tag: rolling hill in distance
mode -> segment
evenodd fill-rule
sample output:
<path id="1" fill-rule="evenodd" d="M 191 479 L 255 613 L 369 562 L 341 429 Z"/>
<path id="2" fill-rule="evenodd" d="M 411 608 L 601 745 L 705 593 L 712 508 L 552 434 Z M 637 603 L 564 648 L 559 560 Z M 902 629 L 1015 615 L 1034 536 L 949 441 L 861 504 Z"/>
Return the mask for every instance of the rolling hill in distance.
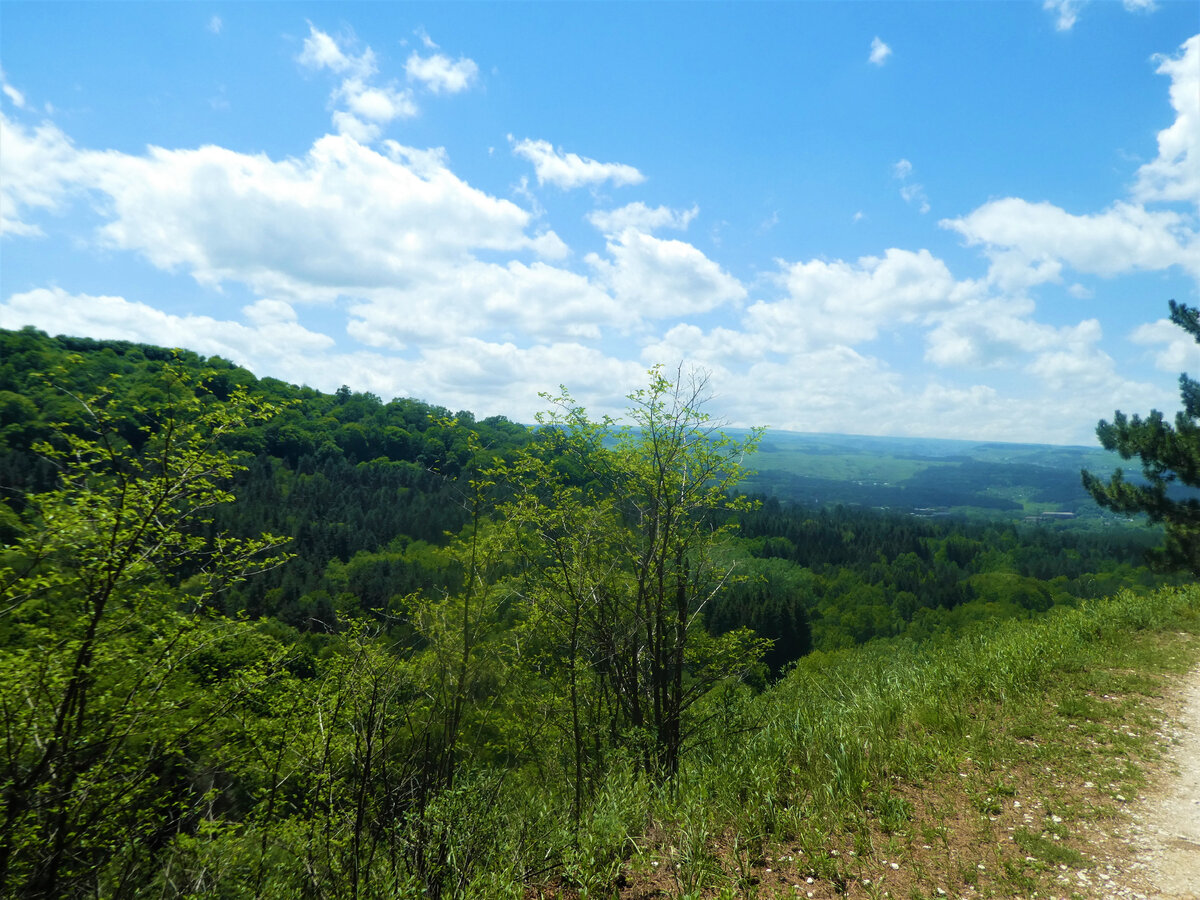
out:
<path id="1" fill-rule="evenodd" d="M 987 442 L 961 440 L 768 431 L 747 466 L 754 472 L 745 482 L 747 491 L 808 504 L 840 504 L 879 507 L 925 515 L 963 514 L 1011 520 L 1039 516 L 1048 524 L 1069 522 L 1075 526 L 1123 521 L 1100 509 L 1081 486 L 1080 470 L 1085 468 L 1105 477 L 1124 463 L 1117 454 L 1095 447 Z M 1071 513 L 1075 518 L 1044 516 L 1048 513 Z M 1136 470 L 1136 463 L 1124 467 Z"/>

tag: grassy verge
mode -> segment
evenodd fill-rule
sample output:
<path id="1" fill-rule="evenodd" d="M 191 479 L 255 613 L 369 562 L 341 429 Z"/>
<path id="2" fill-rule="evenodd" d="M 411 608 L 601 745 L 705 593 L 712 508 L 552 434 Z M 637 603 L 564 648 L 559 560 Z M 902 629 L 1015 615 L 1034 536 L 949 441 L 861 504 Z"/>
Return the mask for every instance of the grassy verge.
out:
<path id="1" fill-rule="evenodd" d="M 1190 587 L 1141 596 L 1129 593 L 1029 622 L 1007 622 L 982 635 L 927 649 L 881 647 L 808 658 L 782 682 L 754 699 L 732 693 L 712 705 L 707 744 L 690 759 L 674 789 L 655 790 L 616 773 L 566 857 L 565 876 L 525 891 L 547 896 L 811 898 L 1090 897 L 1104 884 L 1105 837 L 1122 819 L 1127 803 L 1137 798 L 1161 756 L 1170 677 L 1190 669 L 1200 656 L 1200 588 Z"/>

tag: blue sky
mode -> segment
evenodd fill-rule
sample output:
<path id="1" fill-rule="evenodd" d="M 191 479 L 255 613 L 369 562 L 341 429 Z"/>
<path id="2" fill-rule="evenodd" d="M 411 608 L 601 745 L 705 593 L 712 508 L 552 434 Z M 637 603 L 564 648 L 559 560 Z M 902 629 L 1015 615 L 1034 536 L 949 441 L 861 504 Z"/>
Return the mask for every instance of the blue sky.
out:
<path id="1" fill-rule="evenodd" d="M 793 430 L 1091 444 L 1095 422 L 1115 410 L 1175 409 L 1178 372 L 1200 373 L 1200 351 L 1164 318 L 1168 298 L 1200 304 L 1200 21 L 1194 2 L 578 3 L 4 3 L 0 8 L 0 326 L 180 346 L 225 357 L 265 374 L 331 391 L 340 385 L 530 422 L 544 392 L 564 383 L 594 413 L 617 412 L 652 364 L 699 366 L 711 372 L 711 411 L 731 423 Z"/>

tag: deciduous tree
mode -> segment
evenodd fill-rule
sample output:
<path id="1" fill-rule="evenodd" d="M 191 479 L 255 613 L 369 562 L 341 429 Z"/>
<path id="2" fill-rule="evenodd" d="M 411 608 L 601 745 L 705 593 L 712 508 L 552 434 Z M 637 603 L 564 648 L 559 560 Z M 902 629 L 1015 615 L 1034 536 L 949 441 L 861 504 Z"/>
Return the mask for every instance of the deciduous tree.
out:
<path id="1" fill-rule="evenodd" d="M 223 485 L 238 468 L 238 461 L 218 448 L 222 434 L 272 415 L 273 409 L 237 391 L 224 403 L 204 398 L 183 368 L 165 366 L 153 408 L 119 397 L 117 376 L 86 398 L 62 388 L 81 415 L 36 448 L 58 468 L 58 487 L 26 498 L 22 533 L 0 552 L 0 894 L 36 897 L 121 896 L 133 890 L 154 856 L 194 813 L 204 794 L 189 780 L 188 749 L 193 737 L 221 712 L 195 687 L 195 662 L 203 650 L 237 626 L 201 615 L 215 596 L 250 573 L 279 563 L 281 539 L 202 538 L 214 507 L 233 499 Z M 71 373 L 66 370 L 50 381 L 67 386 Z"/>
<path id="2" fill-rule="evenodd" d="M 689 712 L 714 684 L 743 673 L 759 659 L 765 644 L 744 628 L 713 638 L 704 629 L 702 611 L 727 585 L 734 571 L 714 552 L 730 530 L 726 513 L 747 503 L 733 492 L 743 476 L 742 460 L 758 444 L 758 430 L 739 440 L 724 433 L 703 408 L 709 394 L 706 375 L 681 372 L 672 380 L 655 367 L 648 386 L 631 394 L 627 422 L 593 421 L 565 390 L 551 400 L 551 410 L 539 418 L 543 438 L 506 473 L 516 496 L 501 512 L 533 538 L 535 585 L 529 594 L 556 630 L 566 672 L 578 812 L 587 758 L 596 758 L 586 741 L 601 734 L 637 755 L 644 769 L 656 777 L 671 777 L 677 771 L 690 728 Z"/>

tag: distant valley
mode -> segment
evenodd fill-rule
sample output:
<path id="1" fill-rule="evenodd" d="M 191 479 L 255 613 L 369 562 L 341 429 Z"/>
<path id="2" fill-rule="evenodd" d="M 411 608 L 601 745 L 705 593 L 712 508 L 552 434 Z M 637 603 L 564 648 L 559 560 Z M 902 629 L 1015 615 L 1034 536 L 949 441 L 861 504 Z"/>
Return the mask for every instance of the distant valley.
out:
<path id="1" fill-rule="evenodd" d="M 1084 468 L 1106 477 L 1124 462 L 1117 455 L 1096 447 L 1069 446 L 768 431 L 748 465 L 755 472 L 745 481 L 746 491 L 809 504 L 875 507 L 926 515 L 968 515 L 1010 520 L 1038 517 L 1045 523 L 1065 522 L 1091 526 L 1116 520 L 1110 512 L 1100 510 L 1081 485 L 1080 470 Z M 1137 475 L 1137 462 L 1123 464 L 1129 478 Z"/>

